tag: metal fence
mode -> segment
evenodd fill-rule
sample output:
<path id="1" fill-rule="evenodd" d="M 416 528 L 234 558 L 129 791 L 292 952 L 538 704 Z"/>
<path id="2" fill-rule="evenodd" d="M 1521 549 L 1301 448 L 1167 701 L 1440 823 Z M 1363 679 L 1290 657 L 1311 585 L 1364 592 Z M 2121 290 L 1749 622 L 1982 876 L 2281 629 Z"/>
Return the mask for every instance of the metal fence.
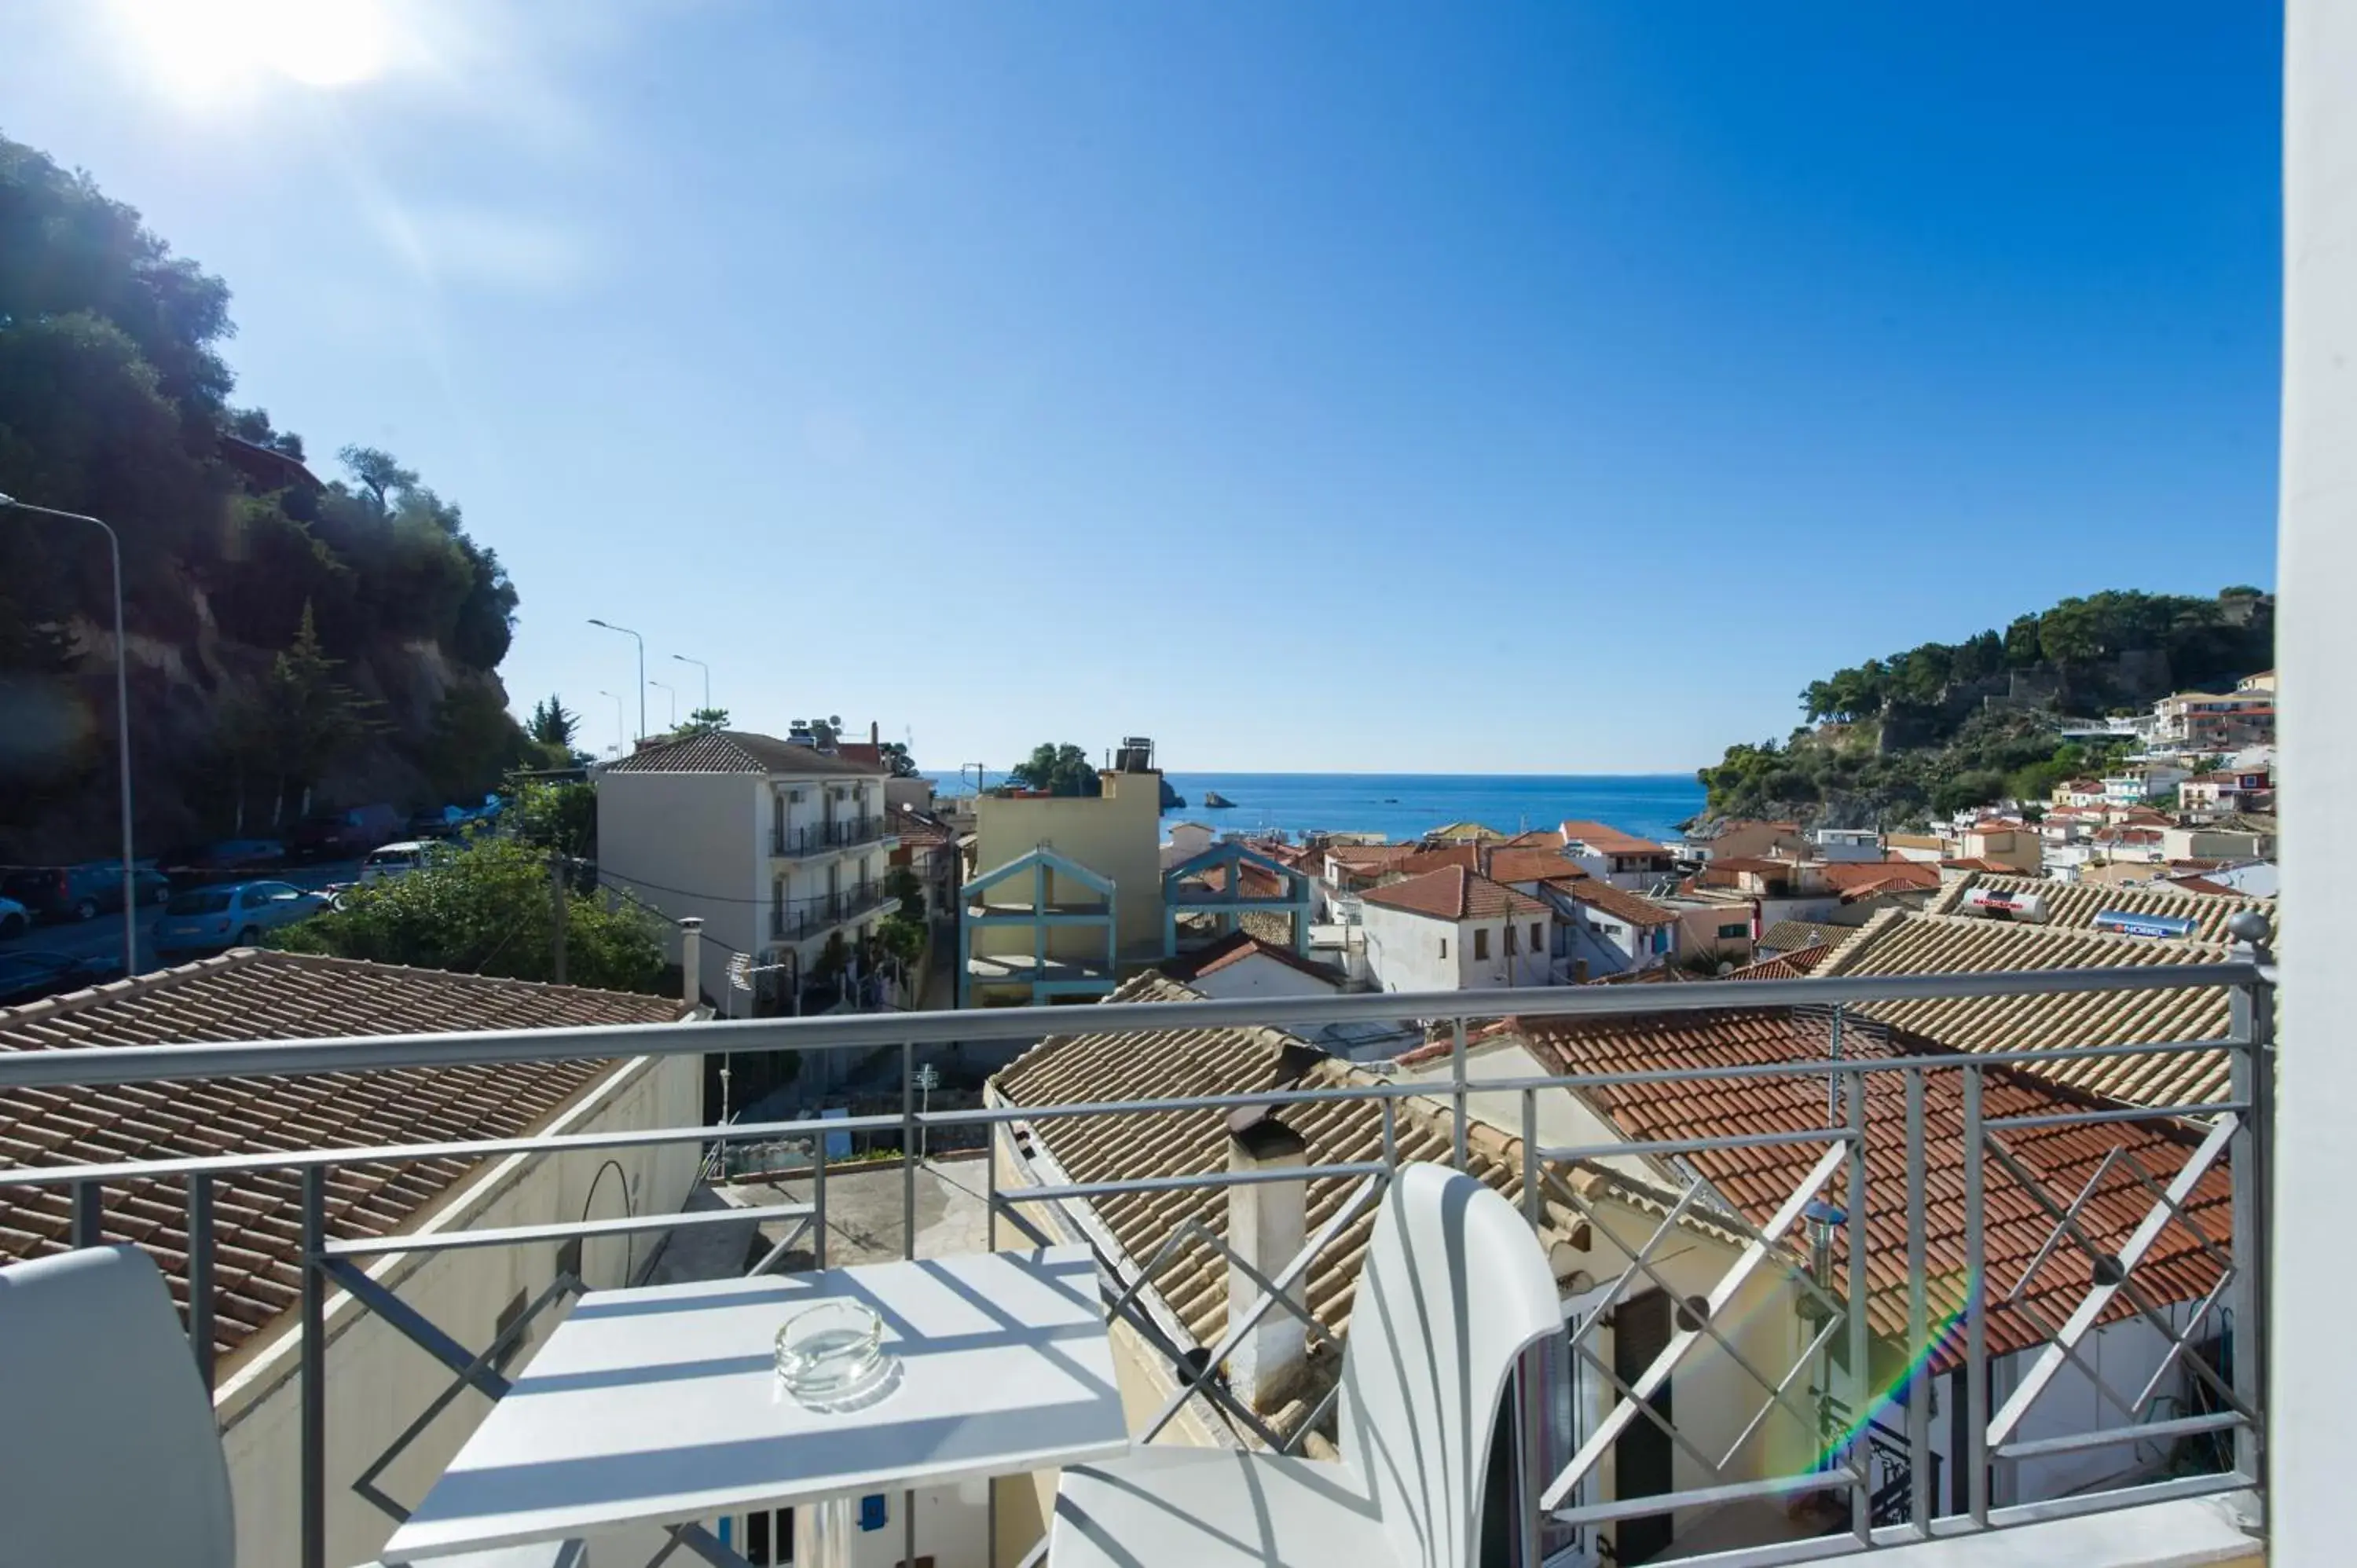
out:
<path id="1" fill-rule="evenodd" d="M 0 1207 L 18 1187 L 66 1188 L 78 1244 L 95 1241 L 107 1183 L 178 1182 L 187 1194 L 190 1337 L 210 1385 L 214 1181 L 237 1172 L 291 1171 L 301 1179 L 302 1562 L 326 1568 L 327 1295 L 342 1288 L 444 1363 L 456 1380 L 412 1433 L 465 1387 L 503 1394 L 495 1359 L 523 1323 L 479 1353 L 458 1343 L 355 1265 L 361 1256 L 675 1229 L 706 1217 L 670 1215 L 443 1235 L 330 1240 L 328 1184 L 339 1167 L 678 1144 L 776 1146 L 838 1134 L 898 1136 L 905 1255 L 913 1255 L 918 1146 L 981 1133 L 1011 1149 L 1013 1122 L 1052 1144 L 1055 1124 L 1073 1119 L 1362 1101 L 1380 1106 L 1385 1133 L 1380 1159 L 1273 1174 L 1275 1179 L 1347 1178 L 1352 1195 L 1213 1346 L 1180 1345 L 1143 1305 L 1152 1266 L 1099 1251 L 1108 1309 L 1172 1360 L 1172 1393 L 1147 1436 L 1199 1400 L 1263 1444 L 1297 1449 L 1327 1404 L 1282 1433 L 1207 1375 L 1273 1306 L 1308 1316 L 1285 1294 L 1354 1217 L 1380 1199 L 1399 1157 L 1392 1129 L 1406 1098 L 1437 1099 L 1454 1111 L 1453 1159 L 1467 1164 L 1469 1100 L 1507 1094 L 1521 1105 L 1522 1193 L 1535 1223 L 1542 1163 L 1647 1156 L 1673 1166 L 1709 1149 L 1807 1146 L 1809 1174 L 1760 1222 L 1693 1176 L 1651 1238 L 1625 1237 L 1629 1266 L 1573 1321 L 1557 1353 L 1609 1381 L 1615 1400 L 1558 1452 L 1527 1432 L 1522 1562 L 1535 1564 L 1566 1540 L 1620 1521 L 1737 1502 L 1831 1496 L 1841 1511 L 1823 1535 L 1738 1552 L 1730 1563 L 1799 1562 L 1897 1541 L 2264 1484 L 2266 1162 L 2274 1044 L 2271 972 L 2255 961 L 2084 972 L 1727 982 L 1674 987 L 1598 987 L 1002 1009 L 273 1042 L 0 1052 L 0 1091 L 476 1064 L 755 1052 L 899 1049 L 904 1086 L 898 1114 L 0 1169 Z M 1791 1008 L 1842 1010 L 1888 1001 L 2170 990 L 2222 987 L 2233 996 L 2231 1037 L 1972 1055 L 1842 1055 L 1766 1065 L 1476 1079 L 1469 1070 L 1468 1023 L 1506 1016 L 1563 1020 Z M 919 1110 L 915 1053 L 930 1045 L 1026 1042 L 1046 1036 L 1266 1026 L 1300 1032 L 1408 1016 L 1449 1030 L 1446 1077 L 1151 1100 Z M 1733 1477 L 1654 1401 L 1681 1361 L 1700 1350 L 1739 1364 L 1761 1401 L 1746 1434 L 1777 1411 L 1822 1426 L 1829 1411 L 1793 1370 L 1751 1366 L 1729 1340 L 1719 1316 L 1753 1282 L 1778 1281 L 1822 1305 L 1807 1355 L 1840 1344 L 1854 1369 L 1872 1366 L 1867 1244 L 1830 1273 L 1803 1240 L 1827 1194 L 1852 1216 L 1868 1216 L 1873 1181 L 1903 1185 L 1908 1298 L 1900 1377 L 1831 1411 L 1835 1430 L 1821 1455 L 1792 1473 Z M 1723 1087 L 1803 1075 L 1827 1082 L 1832 1112 L 1821 1129 L 1548 1146 L 1535 1135 L 1541 1095 L 1678 1080 Z M 2085 1252 L 2093 1284 L 2026 1351 L 2027 1372 L 1996 1402 L 1985 1335 L 2006 1281 L 1988 1277 L 1986 1205 L 1993 1171 L 2031 1188 L 2051 1228 L 2024 1279 L 2056 1253 Z M 2087 1194 L 2049 1191 L 2018 1165 L 2010 1144 L 2035 1130 L 2166 1122 L 2184 1133 L 2180 1170 L 2136 1174 L 2150 1208 L 2124 1243 L 2089 1233 Z M 2218 1102 L 2152 1107 L 2098 1105 L 2030 1117 L 1985 1114 L 1983 1091 L 1994 1076 L 2066 1061 L 2225 1051 L 2232 1088 Z M 1616 1370 L 1589 1337 L 1613 1305 L 1659 1284 L 1663 1239 L 1685 1219 L 1704 1219 L 1741 1243 L 1735 1262 L 1709 1292 L 1681 1297 L 1667 1341 L 1643 1368 Z M 1999 1467 L 2092 1448 L 2201 1439 L 2213 1458 L 2192 1472 L 2008 1507 L 1992 1502 Z M 1222 1189 L 1274 1173 L 1141 1174 L 1114 1180 L 1001 1185 L 997 1158 L 986 1162 L 992 1219 L 1039 1237 L 1041 1213 L 1174 1188 Z M 1701 1466 L 1706 1484 L 1632 1498 L 1602 1496 L 1602 1461 L 1641 1422 Z M 2170 1226 L 2190 1226 L 2215 1263 L 2216 1282 L 2181 1321 L 2144 1286 L 2147 1252 Z M 2090 1334 L 2127 1316 L 2154 1323 L 2169 1351 L 2141 1391 L 2113 1389 L 2086 1359 Z M 2022 1434 L 2039 1392 L 2067 1369 L 2084 1376 L 2124 1420 L 2094 1430 L 2032 1439 Z M 1942 1342 L 1962 1356 L 1966 1401 L 1946 1463 L 1964 1467 L 1954 1503 L 1943 1498 L 1930 1423 L 1931 1348 Z M 1977 1283 L 1953 1322 L 1933 1322 L 1928 1296 L 1930 1215 L 1961 1203 L 1964 1271 Z M 1961 1075 L 1962 1192 L 1926 1190 L 1935 1130 L 1925 1117 L 1927 1079 Z M 826 1166 L 818 1163 L 808 1204 L 727 1213 L 794 1225 L 755 1271 L 772 1266 L 805 1234 L 819 1267 L 827 1263 Z M 2232 1236 L 2208 1237 L 2185 1208 L 2205 1172 L 2231 1181 Z M 1904 1131 L 1895 1149 L 1868 1125 L 1867 1092 L 1892 1076 L 1904 1087 Z M 2171 1369 L 2204 1392 L 2201 1410 L 2169 1417 L 2158 1402 Z M 739 1562 L 710 1534 L 688 1525 L 680 1541 L 716 1564 Z M 2222 1365 L 2202 1347 L 2223 1322 L 2238 1341 Z M 355 1489 L 397 1520 L 404 1510 L 371 1485 L 382 1462 Z M 560 1277 L 533 1312 L 580 1283 Z"/>
<path id="2" fill-rule="evenodd" d="M 874 843 L 888 836 L 887 817 L 871 816 L 772 829 L 771 854 L 780 857 L 800 857 Z"/>

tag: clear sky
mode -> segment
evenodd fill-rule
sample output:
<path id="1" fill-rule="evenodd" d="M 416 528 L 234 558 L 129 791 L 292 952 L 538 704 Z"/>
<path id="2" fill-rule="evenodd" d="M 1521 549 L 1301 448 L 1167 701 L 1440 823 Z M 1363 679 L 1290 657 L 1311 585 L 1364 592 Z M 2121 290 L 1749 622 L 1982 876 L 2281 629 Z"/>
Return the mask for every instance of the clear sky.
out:
<path id="1" fill-rule="evenodd" d="M 924 764 L 1008 763 L 1037 742 L 1154 735 L 1170 768 L 1564 772 L 1684 769 L 1795 722 L 1794 693 L 1830 669 L 2108 586 L 2192 592 L 2274 578 L 2280 18 L 2266 3 L 1788 4 L 1233 5 L 538 0 L 0 0 L 0 131 L 84 168 L 234 289 L 240 391 L 325 456 L 346 441 L 385 446 L 464 509 L 522 593 L 506 682 L 519 710 L 555 691 L 610 745 L 632 650 L 587 617 L 636 626 L 685 713 L 710 660 L 714 698 L 750 728 L 828 712 L 913 741 Z"/>

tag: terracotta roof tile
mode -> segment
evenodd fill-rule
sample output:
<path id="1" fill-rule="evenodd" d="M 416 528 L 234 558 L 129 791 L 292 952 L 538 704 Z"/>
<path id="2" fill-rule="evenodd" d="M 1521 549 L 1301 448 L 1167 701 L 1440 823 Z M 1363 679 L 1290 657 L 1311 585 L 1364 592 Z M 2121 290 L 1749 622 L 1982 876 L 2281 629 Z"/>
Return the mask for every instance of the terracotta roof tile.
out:
<path id="1" fill-rule="evenodd" d="M 1796 979 L 1811 974 L 1832 950 L 1832 943 L 1824 942 L 1779 954 L 1734 970 L 1725 979 Z"/>
<path id="2" fill-rule="evenodd" d="M 1867 1003 L 1852 1010 L 1964 1050 L 2009 1050 L 2223 1039 L 2229 1025 L 2229 996 L 2222 988 L 2187 988 L 2146 992 L 2058 992 L 2006 996 Z M 2033 925 L 1975 917 L 1885 910 L 1842 942 L 1815 972 L 1821 975 L 1888 975 L 2082 969 L 2220 961 L 2231 955 L 2223 944 L 2131 937 L 2054 924 Z M 2104 1098 L 2142 1104 L 2193 1103 L 2223 1098 L 2229 1066 L 2222 1051 L 2151 1057 L 2124 1057 L 2056 1063 L 2039 1071 L 2060 1084 Z M 2213 904 L 2192 895 L 2173 895 L 2179 903 Z"/>
<path id="3" fill-rule="evenodd" d="M 1930 907 L 1930 913 L 1957 913 L 1965 909 L 1967 896 L 1976 888 L 2017 895 L 2034 894 L 2044 907 L 2047 927 L 2093 930 L 2096 918 L 2106 911 L 2185 918 L 2195 922 L 2190 940 L 2216 943 L 2232 941 L 2227 923 L 2244 909 L 2255 910 L 2269 919 L 2271 938 L 2275 933 L 2276 906 L 2274 901 L 2243 894 L 2233 906 L 2222 907 L 2210 899 L 2180 895 L 2165 888 L 2124 888 L 2094 883 L 2064 883 L 2010 874 L 1969 875 L 1952 884 Z"/>
<path id="4" fill-rule="evenodd" d="M 1816 1010 L 1770 1009 L 1747 1012 L 1517 1021 L 1516 1029 L 1538 1054 L 1567 1072 L 1676 1070 L 1819 1059 L 1827 1052 L 1828 1015 Z M 2178 1127 L 2120 1123 L 2009 1130 L 2007 1147 L 2058 1205 L 2068 1205 L 2094 1179 L 2079 1212 L 2096 1244 L 2115 1252 L 2152 1208 L 2152 1197 L 2122 1155 L 2161 1187 L 2186 1165 L 2194 1141 Z M 1821 1075 L 1789 1078 L 1590 1086 L 1577 1091 L 1632 1140 L 1816 1130 L 1826 1126 L 1826 1082 Z M 1940 1323 L 1963 1306 L 1968 1285 L 1963 1261 L 1964 1139 L 1961 1074 L 1936 1070 L 1924 1073 L 1929 1236 L 1931 1317 Z M 1907 1187 L 1900 1168 L 1882 1164 L 1868 1187 L 1868 1318 L 1877 1334 L 1904 1341 L 1908 1326 Z M 1814 1144 L 1701 1151 L 1682 1155 L 1755 1225 L 1767 1220 L 1824 1151 Z M 1986 1162 L 1986 1278 L 2011 1291 L 2053 1231 L 2051 1217 L 1997 1160 Z M 2151 1299 L 2165 1304 L 2197 1300 L 2216 1283 L 2218 1270 L 2183 1221 L 2169 1221 L 2134 1276 Z M 2044 1323 L 2061 1324 L 2091 1288 L 2093 1264 L 2085 1251 L 2065 1242 L 2047 1256 L 2020 1295 Z M 1993 1119 L 2089 1110 L 2092 1103 L 2029 1075 L 1990 1068 L 1984 1087 L 1984 1114 Z M 1899 1072 L 1869 1075 L 1866 1131 L 1869 1150 L 1904 1148 L 1905 1086 Z M 2231 1252 L 2231 1186 L 2222 1162 L 2201 1176 L 2184 1207 L 2217 1247 Z M 2043 1343 L 2047 1337 L 2028 1313 L 2002 1301 L 1989 1311 L 1987 1346 L 1996 1355 Z M 1916 1036 L 1858 1023 L 1843 1035 L 1846 1057 L 1887 1057 L 1937 1049 Z M 1961 1340 L 1938 1347 L 1933 1365 L 1944 1370 L 1959 1360 Z M 1834 1228 L 1836 1263 L 1846 1259 L 1848 1227 Z M 2105 1321 L 2136 1310 L 2122 1298 Z M 1838 1175 L 1824 1195 L 1841 1203 Z"/>
<path id="5" fill-rule="evenodd" d="M 1362 901 L 1425 916 L 1453 920 L 1496 918 L 1526 915 L 1548 916 L 1552 911 L 1537 900 L 1458 866 L 1451 866 L 1381 886 L 1361 894 Z"/>
<path id="6" fill-rule="evenodd" d="M 1339 988 L 1348 977 L 1331 966 L 1308 959 L 1278 943 L 1265 940 L 1248 931 L 1239 930 L 1208 946 L 1160 961 L 1156 968 L 1168 978 L 1185 984 L 1256 956 L 1265 958 Z"/>
<path id="7" fill-rule="evenodd" d="M 1490 854 L 1487 874 L 1493 881 L 1507 884 L 1548 881 L 1559 878 L 1586 878 L 1587 872 L 1565 857 L 1559 847 L 1497 847 Z"/>
<path id="8" fill-rule="evenodd" d="M 732 773 L 879 777 L 887 770 L 880 762 L 864 763 L 760 734 L 730 730 L 706 732 L 644 747 L 605 767 L 604 773 Z"/>
<path id="9" fill-rule="evenodd" d="M 96 1088 L 0 1091 L 0 1165 L 38 1165 L 522 1135 L 547 1122 L 616 1066 L 611 1060 L 547 1064 L 518 1063 Z M 683 1003 L 662 998 L 242 949 L 220 958 L 0 1012 L 0 1051 L 672 1021 L 685 1013 Z M 299 1179 L 282 1170 L 216 1178 L 216 1354 L 232 1352 L 296 1301 Z M 339 1166 L 329 1199 L 329 1232 L 345 1237 L 393 1233 L 474 1168 L 475 1161 L 448 1159 L 406 1165 Z M 141 1181 L 103 1188 L 102 1237 L 139 1243 L 156 1258 L 185 1307 L 188 1240 L 182 1185 Z M 0 1262 L 64 1250 L 70 1232 L 67 1195 L 56 1189 L 17 1188 L 0 1196 Z"/>
<path id="10" fill-rule="evenodd" d="M 1641 897 L 1599 880 L 1588 879 L 1561 888 L 1568 897 L 1635 927 L 1649 928 L 1676 923 L 1681 917 L 1675 912 Z"/>
<path id="11" fill-rule="evenodd" d="M 1941 886 L 1937 867 L 1925 863 L 1897 858 L 1874 861 L 1825 863 L 1821 869 L 1825 884 L 1845 894 L 1858 888 L 1881 889 L 1888 885 L 1900 883 L 1932 890 Z"/>

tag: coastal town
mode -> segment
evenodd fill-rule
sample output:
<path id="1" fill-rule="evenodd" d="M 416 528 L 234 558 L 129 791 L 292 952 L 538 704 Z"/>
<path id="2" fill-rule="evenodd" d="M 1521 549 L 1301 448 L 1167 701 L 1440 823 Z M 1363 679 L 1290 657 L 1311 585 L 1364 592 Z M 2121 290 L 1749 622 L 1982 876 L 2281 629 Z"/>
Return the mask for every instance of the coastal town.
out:
<path id="1" fill-rule="evenodd" d="M 2338 1442 L 2357 1383 L 2335 1285 L 2357 1075 L 2320 1030 L 2357 987 L 2325 954 L 2322 830 L 2345 759 L 2330 671 L 2357 659 L 2357 18 L 2313 0 L 2276 19 L 2005 17 L 1994 48 L 1949 17 L 1579 6 L 1457 16 L 994 8 L 511 6 L 439 0 L 32 0 L 0 145 L 0 1568 L 1789 1568 L 1861 1556 L 1904 1568 L 2263 1568 L 2351 1556 Z M 240 298 L 167 241 L 164 224 L 240 271 Z M 2283 57 L 2284 112 L 2229 91 Z M 1576 614 L 1499 592 L 1544 570 Z"/>

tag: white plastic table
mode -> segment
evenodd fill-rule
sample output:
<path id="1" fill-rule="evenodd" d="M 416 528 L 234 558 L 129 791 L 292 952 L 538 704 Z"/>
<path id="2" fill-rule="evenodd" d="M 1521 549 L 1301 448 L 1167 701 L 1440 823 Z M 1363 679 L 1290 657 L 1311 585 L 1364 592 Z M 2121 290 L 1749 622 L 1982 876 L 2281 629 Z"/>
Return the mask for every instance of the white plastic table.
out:
<path id="1" fill-rule="evenodd" d="M 634 1524 L 679 1524 L 764 1506 L 780 1507 L 1025 1472 L 1120 1455 L 1129 1447 L 1093 1263 L 1085 1247 L 1063 1247 L 880 1264 L 810 1273 L 589 1293 L 576 1305 L 382 1551 L 394 1564 L 500 1546 L 587 1536 Z M 885 1348 L 903 1362 L 900 1382 L 888 1397 L 863 1409 L 822 1414 L 786 1393 L 774 1374 L 773 1337 L 791 1310 L 835 1294 L 861 1299 L 883 1318 Z"/>

